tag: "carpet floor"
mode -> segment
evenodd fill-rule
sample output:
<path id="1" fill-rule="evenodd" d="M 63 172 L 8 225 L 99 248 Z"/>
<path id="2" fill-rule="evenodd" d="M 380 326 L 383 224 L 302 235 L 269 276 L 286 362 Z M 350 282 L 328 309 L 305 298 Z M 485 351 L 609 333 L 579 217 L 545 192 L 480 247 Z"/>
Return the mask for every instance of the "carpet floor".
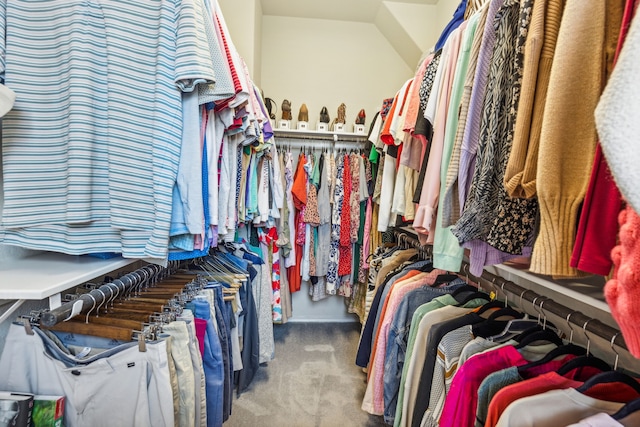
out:
<path id="1" fill-rule="evenodd" d="M 360 409 L 366 386 L 366 374 L 354 363 L 359 339 L 360 325 L 356 323 L 288 323 L 274 326 L 276 349 L 275 359 L 259 369 L 251 385 L 239 398 L 234 394 L 231 418 L 224 423 L 225 427 L 367 427 L 386 426 L 381 417 L 373 416 Z"/>

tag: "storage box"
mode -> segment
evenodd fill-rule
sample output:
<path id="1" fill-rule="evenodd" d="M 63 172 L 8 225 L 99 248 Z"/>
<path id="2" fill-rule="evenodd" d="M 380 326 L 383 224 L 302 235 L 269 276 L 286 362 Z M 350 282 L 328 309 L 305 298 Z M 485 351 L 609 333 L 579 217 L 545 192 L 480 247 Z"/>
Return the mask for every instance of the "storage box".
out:
<path id="1" fill-rule="evenodd" d="M 320 122 L 318 122 L 316 128 L 317 131 L 325 131 L 325 132 L 329 131 L 329 127 L 328 123 Z"/>
<path id="2" fill-rule="evenodd" d="M 290 130 L 291 128 L 291 122 L 288 120 L 280 120 L 278 123 L 278 129 L 285 130 Z"/>
<path id="3" fill-rule="evenodd" d="M 354 132 L 355 134 L 364 135 L 366 134 L 365 130 L 365 126 L 361 124 L 354 124 Z"/>
<path id="4" fill-rule="evenodd" d="M 30 427 L 32 419 L 32 412 L 34 400 L 33 394 L 10 392 L 0 392 L 0 425 L 5 425 L 13 427 Z"/>
<path id="5" fill-rule="evenodd" d="M 337 132 L 346 132 L 346 128 L 345 124 L 339 123 L 335 123 L 334 126 L 334 131 Z"/>
<path id="6" fill-rule="evenodd" d="M 34 402 L 32 414 L 32 427 L 63 427 L 64 409 L 65 400 L 64 396 L 46 395 L 36 395 L 34 398 Z"/>
<path id="7" fill-rule="evenodd" d="M 308 124 L 308 122 L 304 121 L 300 121 L 298 122 L 297 123 L 297 130 L 303 130 L 305 131 L 309 129 Z"/>

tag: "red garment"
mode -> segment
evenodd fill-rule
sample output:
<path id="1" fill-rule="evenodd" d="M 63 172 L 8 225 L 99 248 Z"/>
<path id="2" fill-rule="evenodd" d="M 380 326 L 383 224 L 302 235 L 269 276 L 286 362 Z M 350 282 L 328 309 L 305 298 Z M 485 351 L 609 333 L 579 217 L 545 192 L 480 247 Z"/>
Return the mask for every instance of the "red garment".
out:
<path id="1" fill-rule="evenodd" d="M 296 255 L 296 265 L 287 268 L 287 275 L 289 283 L 289 288 L 291 293 L 298 292 L 301 288 L 301 276 L 302 254 L 303 250 L 301 246 L 297 245 L 295 253 Z M 300 221 L 300 212 L 296 210 L 296 214 L 294 216 L 295 230 L 298 231 L 298 225 Z M 292 244 L 296 244 L 295 235 Z"/>
<path id="2" fill-rule="evenodd" d="M 197 339 L 199 347 L 202 357 L 204 357 L 204 344 L 207 325 L 207 321 L 203 319 L 195 318 L 194 319 Z"/>
<path id="3" fill-rule="evenodd" d="M 509 345 L 484 353 L 478 354 L 467 360 L 458 370 L 454 376 L 450 390 L 446 397 L 444 406 L 440 421 L 440 427 L 473 427 L 475 423 L 478 398 L 478 390 L 483 380 L 489 375 L 500 370 L 529 363 L 514 346 Z M 564 361 L 553 361 L 546 364 L 532 368 L 527 372 L 533 375 L 559 368 Z"/>
<path id="4" fill-rule="evenodd" d="M 495 427 L 500 417 L 509 404 L 521 398 L 527 397 L 559 389 L 576 388 L 581 386 L 584 382 L 564 377 L 554 372 L 549 373 L 505 387 L 495 394 L 489 406 L 487 419 L 485 423 L 485 427 Z M 619 383 L 604 383 L 591 388 L 585 394 L 595 399 L 618 402 L 627 402 L 637 397 L 637 393 Z"/>
<path id="5" fill-rule="evenodd" d="M 304 225 L 302 222 L 302 213 L 307 201 L 307 194 L 306 190 L 307 184 L 307 177 L 304 168 L 306 161 L 305 155 L 301 152 L 293 178 L 292 192 L 292 196 L 295 209 L 294 221 L 295 225 L 294 230 L 296 235 L 292 236 L 292 244 L 297 244 L 296 253 L 296 264 L 287 269 L 287 276 L 289 280 L 289 284 L 290 292 L 298 292 L 301 288 L 301 270 L 302 264 L 303 246 L 297 243 L 302 239 L 304 243 L 304 237 L 300 235 L 301 230 L 300 227 L 304 230 Z"/>
<path id="6" fill-rule="evenodd" d="M 614 181 L 605 158 L 600 144 L 598 143 L 596 151 L 592 173 L 581 213 L 571 262 L 571 266 L 580 270 L 591 273 L 605 276 L 609 274 L 612 266 L 611 251 L 615 245 L 618 226 L 617 218 L 622 206 L 622 196 Z M 623 45 L 629 26 L 634 15 L 637 0 L 627 0 L 622 22 L 615 58 L 616 60 Z"/>
<path id="7" fill-rule="evenodd" d="M 225 34 L 219 18 L 217 14 L 214 14 L 216 28 L 223 43 L 223 47 L 226 55 L 228 64 L 234 87 L 235 94 L 241 93 L 242 89 L 239 77 L 237 71 L 233 62 L 232 55 L 228 45 L 227 38 L 226 34 Z M 233 98 L 229 98 L 218 102 L 215 106 L 215 110 L 219 111 L 227 107 Z"/>
<path id="8" fill-rule="evenodd" d="M 344 160 L 343 179 L 344 197 L 343 195 L 342 205 L 340 231 L 340 241 L 339 254 L 338 275 L 340 276 L 351 275 L 352 254 L 351 233 L 351 218 L 350 199 L 352 190 L 350 160 L 348 155 L 345 155 Z"/>
<path id="9" fill-rule="evenodd" d="M 305 154 L 301 153 L 298 159 L 297 167 L 296 168 L 293 179 L 293 183 L 291 191 L 292 193 L 294 205 L 297 210 L 302 210 L 304 206 L 307 202 L 307 176 L 304 167 L 306 160 Z"/>
<path id="10" fill-rule="evenodd" d="M 385 120 L 382 130 L 380 133 L 380 140 L 384 142 L 385 144 L 390 145 L 394 144 L 393 140 L 393 136 L 391 135 L 390 128 L 397 104 L 398 105 L 399 91 L 394 98 L 389 111 L 387 115 L 390 120 Z"/>

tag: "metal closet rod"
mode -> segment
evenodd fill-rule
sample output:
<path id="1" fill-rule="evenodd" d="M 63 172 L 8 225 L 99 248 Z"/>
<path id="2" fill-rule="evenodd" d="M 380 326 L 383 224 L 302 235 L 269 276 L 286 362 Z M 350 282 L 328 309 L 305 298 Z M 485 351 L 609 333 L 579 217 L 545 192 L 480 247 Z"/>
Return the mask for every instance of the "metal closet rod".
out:
<path id="1" fill-rule="evenodd" d="M 551 313 L 577 326 L 581 329 L 596 335 L 617 346 L 623 349 L 628 350 L 620 331 L 605 324 L 599 320 L 585 315 L 579 311 L 573 310 L 531 290 L 521 286 L 500 276 L 484 271 L 480 277 L 469 274 L 469 262 L 463 261 L 461 274 L 465 275 L 470 281 L 494 288 L 496 294 L 507 292 L 515 297 L 518 303 L 522 300 L 535 304 L 534 311 L 541 307 L 543 313 Z M 415 236 L 405 230 L 393 230 L 401 246 L 403 241 L 412 247 L 423 248 Z M 524 306 L 519 308 L 524 310 Z"/>
<path id="2" fill-rule="evenodd" d="M 582 329 L 594 334 L 627 351 L 626 343 L 619 330 L 609 326 L 597 319 L 587 316 L 579 311 L 573 310 L 551 299 L 519 285 L 500 276 L 484 271 L 480 277 L 467 273 L 469 266 L 468 262 L 463 262 L 463 270 L 470 280 L 492 287 L 496 293 L 503 292 L 508 292 L 516 298 L 518 303 L 521 298 L 533 304 L 536 312 L 540 306 L 543 313 L 551 313 L 577 326 Z"/>
<path id="3" fill-rule="evenodd" d="M 49 311 L 45 312 L 40 315 L 40 323 L 46 327 L 51 327 L 59 323 L 74 317 L 91 309 L 102 306 L 105 302 L 109 302 L 117 297 L 126 295 L 132 290 L 146 281 L 156 277 L 168 269 L 152 264 L 150 264 L 126 274 L 118 279 L 94 289 L 74 300 L 64 303 L 59 307 Z"/>

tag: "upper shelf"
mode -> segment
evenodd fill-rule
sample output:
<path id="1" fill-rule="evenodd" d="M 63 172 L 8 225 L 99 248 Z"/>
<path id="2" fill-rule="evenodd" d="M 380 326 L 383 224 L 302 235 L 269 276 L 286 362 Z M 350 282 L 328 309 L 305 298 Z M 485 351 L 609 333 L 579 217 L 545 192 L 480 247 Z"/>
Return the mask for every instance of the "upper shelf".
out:
<path id="1" fill-rule="evenodd" d="M 137 261 L 136 259 L 126 259 L 119 257 L 108 259 L 103 259 L 87 256 L 75 256 L 56 253 L 43 253 L 37 255 L 6 261 L 0 263 L 0 299 L 20 300 L 21 299 L 40 300 L 64 291 L 72 287 L 131 264 Z"/>

